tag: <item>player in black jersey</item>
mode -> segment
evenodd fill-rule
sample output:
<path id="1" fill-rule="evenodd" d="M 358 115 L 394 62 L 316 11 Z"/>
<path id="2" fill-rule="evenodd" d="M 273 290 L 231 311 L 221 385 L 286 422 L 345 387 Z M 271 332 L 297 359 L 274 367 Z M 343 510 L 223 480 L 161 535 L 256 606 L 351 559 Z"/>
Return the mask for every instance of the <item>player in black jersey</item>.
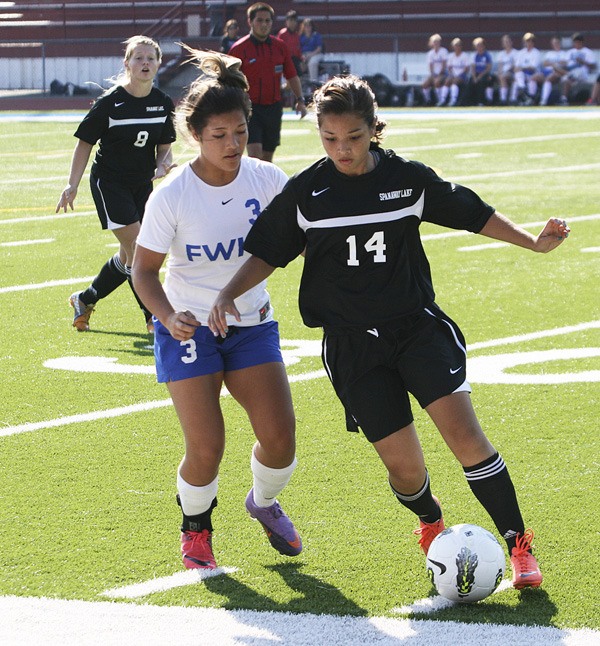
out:
<path id="1" fill-rule="evenodd" d="M 73 206 L 79 184 L 87 165 L 93 146 L 100 142 L 90 173 L 90 186 L 102 228 L 112 230 L 120 244 L 119 252 L 109 259 L 86 290 L 72 294 L 69 302 L 74 309 L 73 326 L 79 331 L 88 331 L 91 314 L 97 301 L 105 297 L 127 280 L 131 283 L 131 271 L 135 242 L 143 215 L 146 202 L 152 190 L 152 181 L 165 176 L 173 166 L 171 146 L 176 137 L 172 119 L 174 108 L 171 98 L 153 85 L 162 57 L 159 45 L 147 36 L 135 36 L 125 41 L 124 72 L 114 80 L 114 85 L 96 101 L 75 132 L 78 139 L 73 155 L 68 183 L 61 195 L 55 211 Z M 150 314 L 130 286 L 144 313 L 148 332 L 153 331 Z"/>
<path id="2" fill-rule="evenodd" d="M 457 325 L 436 306 L 428 261 L 420 241 L 419 227 L 421 220 L 475 232 L 538 252 L 547 252 L 559 246 L 570 232 L 564 220 L 550 219 L 538 236 L 533 236 L 484 203 L 472 190 L 443 180 L 423 164 L 404 160 L 379 146 L 384 123 L 377 118 L 374 96 L 365 82 L 352 76 L 330 80 L 315 93 L 314 104 L 321 140 L 327 156 L 295 176 L 262 213 L 251 230 L 243 247 L 253 255 L 220 293 L 211 311 L 209 326 L 215 335 L 227 333 L 226 312 L 238 317 L 234 299 L 303 252 L 305 259 L 299 297 L 300 311 L 307 326 L 324 328 L 323 361 L 333 385 L 346 410 L 349 426 L 360 427 L 371 442 L 388 470 L 390 486 L 400 502 L 419 516 L 419 541 L 424 553 L 444 527 L 441 508 L 431 490 L 421 446 L 414 427 L 408 394 L 412 393 L 431 418 L 461 465 L 472 491 L 490 515 L 508 545 L 513 571 L 513 583 L 516 588 L 540 586 L 543 577 L 531 549 L 532 532 L 524 526 L 512 481 L 503 460 L 486 437 L 472 407 L 466 375 L 465 341 Z"/>

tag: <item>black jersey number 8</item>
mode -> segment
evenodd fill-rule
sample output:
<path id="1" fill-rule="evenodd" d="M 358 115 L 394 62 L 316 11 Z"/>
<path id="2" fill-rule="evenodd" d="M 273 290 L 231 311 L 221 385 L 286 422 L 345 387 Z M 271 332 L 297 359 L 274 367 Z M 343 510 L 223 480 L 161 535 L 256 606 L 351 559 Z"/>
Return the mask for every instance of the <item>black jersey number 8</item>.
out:
<path id="1" fill-rule="evenodd" d="M 374 254 L 373 257 L 373 262 L 378 263 L 382 263 L 386 262 L 386 254 L 385 256 L 386 245 L 384 239 L 384 231 L 376 231 L 364 245 L 366 251 Z M 359 266 L 360 263 L 357 254 L 357 243 L 355 235 L 350 235 L 346 241 L 349 247 L 349 255 L 347 261 L 348 266 Z"/>
<path id="2" fill-rule="evenodd" d="M 135 141 L 133 145 L 140 148 L 145 146 L 148 140 L 149 136 L 149 135 L 148 131 L 143 131 L 143 130 L 138 132 L 136 141 Z"/>

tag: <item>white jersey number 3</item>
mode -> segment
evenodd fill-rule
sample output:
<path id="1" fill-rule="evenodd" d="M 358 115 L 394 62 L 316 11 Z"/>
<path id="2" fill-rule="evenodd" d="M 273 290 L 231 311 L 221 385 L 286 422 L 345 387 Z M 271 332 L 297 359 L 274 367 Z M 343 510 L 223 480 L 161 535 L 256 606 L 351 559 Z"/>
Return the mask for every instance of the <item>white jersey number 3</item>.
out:
<path id="1" fill-rule="evenodd" d="M 385 256 L 386 245 L 384 239 L 384 231 L 376 231 L 373 235 L 364 245 L 365 250 L 370 253 L 373 253 L 373 262 L 378 263 L 382 263 L 386 262 L 386 254 Z M 350 235 L 346 241 L 349 247 L 349 255 L 346 263 L 350 266 L 357 266 L 360 264 L 357 256 L 357 244 L 355 235 Z"/>

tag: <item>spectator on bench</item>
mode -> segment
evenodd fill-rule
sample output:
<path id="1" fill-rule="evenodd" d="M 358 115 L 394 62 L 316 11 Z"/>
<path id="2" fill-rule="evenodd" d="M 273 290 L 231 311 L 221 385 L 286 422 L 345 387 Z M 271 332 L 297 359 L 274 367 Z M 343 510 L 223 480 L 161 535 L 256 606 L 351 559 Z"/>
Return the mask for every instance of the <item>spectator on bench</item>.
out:
<path id="1" fill-rule="evenodd" d="M 431 90 L 434 89 L 436 94 L 435 103 L 439 103 L 441 99 L 441 95 L 440 90 L 445 81 L 447 72 L 446 66 L 447 64 L 448 52 L 446 48 L 442 47 L 442 38 L 440 34 L 433 34 L 430 38 L 428 42 L 429 51 L 427 55 L 427 62 L 429 71 L 429 75 L 422 84 L 422 90 L 426 105 L 432 104 L 432 97 Z"/>
<path id="2" fill-rule="evenodd" d="M 447 70 L 448 74 L 444 83 L 441 89 L 441 97 L 440 101 L 441 105 L 445 105 L 449 93 L 451 98 L 448 103 L 450 107 L 455 106 L 458 102 L 460 91 L 467 83 L 469 78 L 470 58 L 468 54 L 463 51 L 462 39 L 458 38 L 454 38 L 451 43 L 453 50 L 449 55 L 447 59 Z"/>
<path id="3" fill-rule="evenodd" d="M 589 81 L 591 73 L 596 69 L 596 60 L 593 52 L 589 48 L 584 46 L 584 36 L 578 32 L 572 35 L 572 47 L 567 53 L 567 74 L 563 77 L 562 94 L 560 102 L 563 105 L 567 105 L 570 92 L 577 83 L 585 83 Z"/>
<path id="4" fill-rule="evenodd" d="M 501 42 L 503 49 L 499 53 L 497 59 L 497 67 L 496 72 L 500 86 L 499 91 L 500 104 L 505 105 L 508 103 L 509 94 L 514 82 L 517 53 L 513 46 L 512 38 L 507 34 L 502 36 Z"/>

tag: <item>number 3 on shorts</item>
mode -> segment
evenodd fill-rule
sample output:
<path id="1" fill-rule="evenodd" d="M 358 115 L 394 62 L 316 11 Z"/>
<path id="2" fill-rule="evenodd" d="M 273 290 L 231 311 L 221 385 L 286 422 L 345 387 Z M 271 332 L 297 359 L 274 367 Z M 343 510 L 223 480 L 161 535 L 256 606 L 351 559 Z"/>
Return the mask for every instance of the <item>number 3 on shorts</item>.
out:
<path id="1" fill-rule="evenodd" d="M 188 339 L 190 340 L 180 342 L 180 347 L 186 347 L 186 355 L 181 357 L 181 361 L 186 364 L 192 363 L 197 360 L 196 343 L 194 339 Z"/>

